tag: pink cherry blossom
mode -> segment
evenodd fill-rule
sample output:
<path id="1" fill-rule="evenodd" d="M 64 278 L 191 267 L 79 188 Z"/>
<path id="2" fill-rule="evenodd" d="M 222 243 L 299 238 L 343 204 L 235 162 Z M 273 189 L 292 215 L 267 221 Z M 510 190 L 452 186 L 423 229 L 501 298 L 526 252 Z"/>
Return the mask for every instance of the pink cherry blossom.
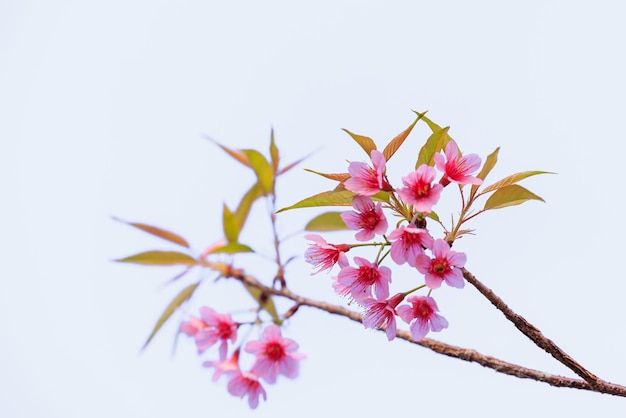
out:
<path id="1" fill-rule="evenodd" d="M 282 337 L 280 328 L 273 324 L 266 327 L 262 335 L 261 340 L 251 341 L 246 344 L 245 351 L 256 355 L 256 361 L 252 367 L 251 372 L 264 379 L 269 383 L 274 383 L 278 375 L 281 374 L 289 378 L 294 378 L 298 375 L 299 367 L 299 361 L 304 355 L 296 352 L 298 345 L 294 340 Z"/>
<path id="2" fill-rule="evenodd" d="M 331 285 L 334 290 L 339 296 L 346 297 L 350 295 L 351 293 L 351 286 L 348 286 L 343 284 L 339 282 L 338 277 L 339 276 L 335 276 L 333 277 L 332 278 L 332 285 Z"/>
<path id="3" fill-rule="evenodd" d="M 388 224 L 382 210 L 382 202 L 375 203 L 369 196 L 357 196 L 353 197 L 352 204 L 356 211 L 347 211 L 340 214 L 341 218 L 349 229 L 361 231 L 356 233 L 355 238 L 359 241 L 367 241 L 372 239 L 376 234 L 383 235 L 387 230 Z"/>
<path id="4" fill-rule="evenodd" d="M 216 381 L 223 374 L 228 375 L 240 372 L 238 360 L 239 360 L 240 349 L 237 349 L 233 354 L 228 360 L 214 361 L 208 361 L 203 363 L 203 367 L 213 367 L 216 369 L 213 377 L 213 381 Z"/>
<path id="5" fill-rule="evenodd" d="M 416 211 L 423 213 L 427 213 L 431 212 L 432 208 L 439 200 L 441 191 L 443 190 L 443 185 L 439 184 L 432 185 L 436 175 L 435 169 L 425 164 L 421 164 L 417 170 L 410 173 L 402 179 L 403 183 L 406 187 L 397 189 L 397 192 L 404 202 L 413 206 Z"/>
<path id="6" fill-rule="evenodd" d="M 248 395 L 248 401 L 250 408 L 255 409 L 259 403 L 259 398 L 262 394 L 264 400 L 267 400 L 267 396 L 265 391 L 258 379 L 258 376 L 251 372 L 238 372 L 232 376 L 227 386 L 227 389 L 230 394 L 242 398 Z"/>
<path id="7" fill-rule="evenodd" d="M 237 333 L 238 323 L 234 322 L 229 314 L 221 314 L 208 307 L 200 307 L 201 318 L 192 317 L 181 325 L 181 331 L 195 338 L 195 342 L 199 353 L 203 352 L 221 340 L 219 349 L 220 357 L 222 360 L 226 357 L 228 340 L 234 343 L 237 337 Z"/>
<path id="8" fill-rule="evenodd" d="M 445 186 L 452 181 L 461 184 L 469 184 L 478 185 L 482 184 L 482 180 L 472 176 L 470 174 L 477 170 L 481 163 L 481 158 L 476 154 L 469 154 L 465 156 L 461 156 L 457 145 L 453 140 L 450 140 L 445 149 L 445 157 L 438 153 L 433 157 L 437 168 L 445 174 L 439 182 Z"/>
<path id="9" fill-rule="evenodd" d="M 391 281 L 391 270 L 387 267 L 378 265 L 360 257 L 354 257 L 354 261 L 358 267 L 346 266 L 341 269 L 338 276 L 338 282 L 343 285 L 350 287 L 352 296 L 357 302 L 371 296 L 373 289 L 377 299 L 386 299 L 389 295 L 389 284 Z"/>
<path id="10" fill-rule="evenodd" d="M 406 300 L 413 306 L 402 305 L 397 308 L 398 315 L 408 324 L 410 324 L 410 330 L 413 341 L 420 341 L 429 331 L 438 332 L 448 327 L 448 321 L 442 316 L 436 313 L 439 309 L 434 299 L 426 296 L 411 296 Z"/>
<path id="11" fill-rule="evenodd" d="M 433 244 L 433 239 L 426 229 L 419 228 L 412 226 L 401 226 L 389 234 L 388 240 L 392 242 L 390 252 L 393 261 L 400 265 L 406 262 L 411 266 L 415 268 L 415 259 L 418 254 L 424 254 L 424 247 L 431 248 Z"/>
<path id="12" fill-rule="evenodd" d="M 433 259 L 424 254 L 420 254 L 416 257 L 415 266 L 422 274 L 425 274 L 425 282 L 428 287 L 432 289 L 438 289 L 444 280 L 450 287 L 460 288 L 464 288 L 464 281 L 461 269 L 466 262 L 466 256 L 464 253 L 452 251 L 448 243 L 442 239 L 438 239 L 434 242 L 432 250 Z"/>
<path id="13" fill-rule="evenodd" d="M 387 300 L 380 301 L 373 298 L 367 298 L 361 302 L 366 309 L 363 318 L 363 323 L 366 329 L 367 328 L 375 329 L 384 327 L 389 341 L 393 340 L 395 338 L 397 329 L 395 316 L 396 314 L 395 308 L 405 297 L 403 293 L 399 293 Z"/>
<path id="14" fill-rule="evenodd" d="M 372 150 L 370 154 L 373 166 L 373 168 L 362 162 L 350 162 L 348 170 L 351 177 L 344 182 L 344 186 L 349 190 L 361 195 L 367 196 L 371 196 L 382 190 L 391 190 L 391 187 L 385 178 L 386 161 L 382 153 L 377 150 Z"/>
<path id="15" fill-rule="evenodd" d="M 348 263 L 347 258 L 344 253 L 350 250 L 350 246 L 345 244 L 329 244 L 320 236 L 316 234 L 308 234 L 304 237 L 313 242 L 305 252 L 305 261 L 313 265 L 313 268 L 318 268 L 318 270 L 312 273 L 312 275 L 318 273 L 323 270 L 329 270 L 337 263 L 344 264 Z"/>

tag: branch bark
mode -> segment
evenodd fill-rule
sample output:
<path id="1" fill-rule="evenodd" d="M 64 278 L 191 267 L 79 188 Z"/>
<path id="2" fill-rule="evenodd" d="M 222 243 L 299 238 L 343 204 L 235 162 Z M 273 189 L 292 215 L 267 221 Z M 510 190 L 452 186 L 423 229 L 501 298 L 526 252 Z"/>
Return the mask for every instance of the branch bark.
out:
<path id="1" fill-rule="evenodd" d="M 555 375 L 504 361 L 481 353 L 475 350 L 459 347 L 428 338 L 424 338 L 418 341 L 412 341 L 409 331 L 397 330 L 396 337 L 431 350 L 437 353 L 469 362 L 474 362 L 497 372 L 520 378 L 524 378 L 546 383 L 552 386 L 580 389 L 623 397 L 626 397 L 626 387 L 604 381 L 588 371 L 545 336 L 524 318 L 514 312 L 496 295 L 467 270 L 463 269 L 464 276 L 469 283 L 473 285 L 525 335 L 529 337 L 534 343 L 579 375 L 582 379 L 573 378 Z M 268 295 L 273 295 L 286 298 L 296 302 L 297 306 L 308 306 L 332 314 L 345 317 L 353 321 L 362 323 L 363 317 L 360 313 L 351 310 L 344 307 L 303 297 L 292 292 L 287 288 L 276 289 L 262 284 L 255 278 L 246 274 L 241 270 L 234 268 L 228 276 L 258 288 Z"/>

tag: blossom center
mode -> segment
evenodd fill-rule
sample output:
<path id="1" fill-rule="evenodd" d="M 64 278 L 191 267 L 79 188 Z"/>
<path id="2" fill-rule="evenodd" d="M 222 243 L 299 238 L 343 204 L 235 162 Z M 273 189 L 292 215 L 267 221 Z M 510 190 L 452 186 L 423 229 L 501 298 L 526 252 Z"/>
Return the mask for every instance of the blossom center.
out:
<path id="1" fill-rule="evenodd" d="M 285 355 L 285 351 L 282 345 L 276 342 L 271 342 L 266 345 L 265 353 L 270 360 L 274 361 L 278 361 L 282 359 Z"/>
<path id="2" fill-rule="evenodd" d="M 449 264 L 447 260 L 448 259 L 435 259 L 432 264 L 431 271 L 438 274 L 442 274 L 449 270 L 450 268 Z"/>
<path id="3" fill-rule="evenodd" d="M 375 228 L 378 224 L 380 219 L 374 210 L 372 210 L 365 213 L 362 213 L 360 217 L 360 227 L 367 230 L 371 230 Z"/>

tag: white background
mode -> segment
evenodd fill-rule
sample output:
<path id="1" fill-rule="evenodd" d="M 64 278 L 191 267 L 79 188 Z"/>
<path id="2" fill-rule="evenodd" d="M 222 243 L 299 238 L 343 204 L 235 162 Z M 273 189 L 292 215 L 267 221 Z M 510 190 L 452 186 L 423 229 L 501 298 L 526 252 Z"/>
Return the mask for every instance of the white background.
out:
<path id="1" fill-rule="evenodd" d="M 0 2 L 0 186 L 2 191 L 0 297 L 0 417 L 40 417 L 303 416 L 546 416 L 623 416 L 625 400 L 509 377 L 399 341 L 387 342 L 384 336 L 343 319 L 302 308 L 284 330 L 308 355 L 295 382 L 284 379 L 267 388 L 269 400 L 251 412 L 245 401 L 227 395 L 225 381 L 211 382 L 211 372 L 199 366 L 216 352 L 197 357 L 192 341 L 181 337 L 172 357 L 176 323 L 168 324 L 144 352 L 139 351 L 157 317 L 180 288 L 201 276 L 199 271 L 173 285 L 166 284 L 179 270 L 116 264 L 111 260 L 149 249 L 171 249 L 167 243 L 112 220 L 112 216 L 164 226 L 187 237 L 198 252 L 221 236 L 221 204 L 235 205 L 254 177 L 202 136 L 206 135 L 235 148 L 267 148 L 271 126 L 286 162 L 316 152 L 279 185 L 279 207 L 331 187 L 332 183 L 301 170 L 302 166 L 328 172 L 345 172 L 348 160 L 365 160 L 365 155 L 340 128 L 373 137 L 381 146 L 410 124 L 414 110 L 429 110 L 432 120 L 447 126 L 464 151 L 486 155 L 501 145 L 500 161 L 490 179 L 533 168 L 558 172 L 522 183 L 546 199 L 475 218 L 476 234 L 457 243 L 468 255 L 468 268 L 580 362 L 606 380 L 626 384 L 626 366 L 623 360 L 624 329 L 623 204 L 625 80 L 623 7 L 617 2 L 540 1 L 508 2 L 328 2 L 106 1 L 5 1 Z M 444 288 L 435 295 L 451 328 L 432 337 L 541 370 L 571 376 L 570 372 L 534 346 L 469 286 L 462 290 Z M 292 290 L 338 303 L 326 274 L 312 276 L 303 261 L 302 225 L 317 212 L 304 210 L 279 216 L 281 235 L 293 234 L 284 247 L 285 256 L 296 256 L 287 273 Z M 239 313 L 252 306 L 251 299 L 231 283 L 207 281 L 187 309 L 206 304 Z M 390 176 L 395 183 L 410 170 L 428 130 L 420 125 L 390 165 Z M 242 239 L 264 255 L 272 255 L 263 204 L 257 205 Z M 269 263 L 245 256 L 240 262 L 265 280 L 273 274 Z M 452 198 L 447 213 L 457 210 Z"/>

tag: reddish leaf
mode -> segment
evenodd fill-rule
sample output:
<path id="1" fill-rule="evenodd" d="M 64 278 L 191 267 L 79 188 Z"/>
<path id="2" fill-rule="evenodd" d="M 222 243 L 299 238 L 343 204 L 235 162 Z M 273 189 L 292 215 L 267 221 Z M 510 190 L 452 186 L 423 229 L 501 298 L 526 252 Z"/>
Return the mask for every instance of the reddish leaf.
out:
<path id="1" fill-rule="evenodd" d="M 359 144 L 369 157 L 371 156 L 371 151 L 377 149 L 375 143 L 371 138 L 356 134 L 351 132 L 346 129 L 342 129 L 347 133 Z"/>
<path id="2" fill-rule="evenodd" d="M 309 169 L 304 169 L 304 170 L 321 176 L 329 179 L 338 181 L 342 182 L 350 178 L 350 174 L 348 173 L 323 173 L 319 172 Z"/>
<path id="3" fill-rule="evenodd" d="M 218 143 L 218 142 L 207 136 L 204 137 L 217 145 L 233 158 L 240 162 L 242 164 L 248 167 L 251 167 L 251 164 L 246 155 L 240 151 L 231 149 Z"/>
<path id="4" fill-rule="evenodd" d="M 125 223 L 129 225 L 166 240 L 174 243 L 188 248 L 190 247 L 187 241 L 182 237 L 172 232 L 153 226 L 141 223 L 134 223 L 121 220 L 117 218 L 113 218 L 114 220 Z"/>
<path id="5" fill-rule="evenodd" d="M 389 143 L 385 148 L 382 153 L 386 161 L 390 159 L 403 143 L 406 139 L 418 121 L 423 117 L 425 113 L 419 114 L 418 112 L 418 116 L 412 124 L 406 129 L 389 142 Z"/>

